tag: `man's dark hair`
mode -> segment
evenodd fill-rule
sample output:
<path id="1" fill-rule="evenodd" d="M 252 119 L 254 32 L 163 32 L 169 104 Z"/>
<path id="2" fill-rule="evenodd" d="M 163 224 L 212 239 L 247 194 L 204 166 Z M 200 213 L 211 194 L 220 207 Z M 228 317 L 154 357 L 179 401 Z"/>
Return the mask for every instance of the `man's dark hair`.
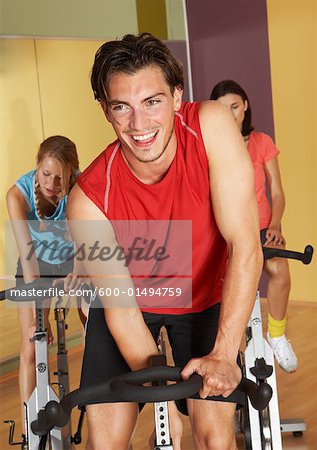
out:
<path id="1" fill-rule="evenodd" d="M 183 89 L 184 83 L 182 66 L 171 53 L 167 46 L 158 39 L 148 33 L 143 33 L 139 35 L 134 35 L 130 34 L 126 35 L 120 40 L 106 42 L 96 51 L 91 77 L 91 83 L 96 101 L 107 101 L 107 88 L 111 77 L 116 74 L 120 73 L 129 74 L 134 74 L 141 69 L 149 67 L 158 67 L 161 69 L 166 81 L 170 88 L 172 95 L 177 86 Z"/>
<path id="2" fill-rule="evenodd" d="M 254 128 L 252 125 L 252 113 L 250 103 L 247 95 L 243 88 L 236 82 L 232 80 L 224 80 L 215 85 L 212 91 L 210 96 L 210 100 L 216 100 L 221 97 L 225 96 L 227 94 L 232 94 L 239 95 L 243 101 L 247 101 L 248 105 L 242 125 L 242 129 L 241 132 L 243 136 L 248 136 Z"/>

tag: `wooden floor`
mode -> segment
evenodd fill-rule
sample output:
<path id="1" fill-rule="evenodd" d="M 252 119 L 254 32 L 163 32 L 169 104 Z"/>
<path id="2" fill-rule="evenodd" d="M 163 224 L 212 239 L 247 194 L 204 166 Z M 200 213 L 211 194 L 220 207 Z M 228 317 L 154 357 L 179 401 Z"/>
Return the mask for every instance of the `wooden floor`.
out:
<path id="1" fill-rule="evenodd" d="M 291 434 L 283 435 L 283 449 L 310 450 L 317 450 L 317 305 L 312 303 L 293 302 L 289 305 L 288 336 L 291 339 L 299 359 L 299 368 L 295 374 L 287 374 L 277 368 L 278 387 L 280 404 L 281 418 L 304 418 L 308 427 L 303 437 L 295 438 Z M 10 447 L 7 442 L 7 425 L 3 424 L 4 419 L 16 419 L 17 437 L 20 435 L 19 404 L 17 373 L 13 372 L 0 379 L 0 450 L 14 449 L 19 447 Z M 134 439 L 134 450 L 144 450 L 148 449 L 147 441 L 153 429 L 152 405 L 147 405 L 140 416 L 137 430 Z M 82 352 L 80 348 L 69 351 L 69 359 L 71 380 L 71 389 L 77 388 L 79 378 Z M 187 417 L 183 419 L 184 425 L 183 450 L 192 450 L 194 449 Z M 84 450 L 87 436 L 86 423 L 84 421 L 83 434 L 83 443 L 75 447 L 79 450 Z M 76 427 L 79 412 L 75 410 L 73 414 L 73 433 Z M 243 449 L 242 437 L 238 437 L 239 449 Z M 52 370 L 54 370 L 55 362 L 51 361 Z M 263 302 L 263 313 L 267 307 Z"/>

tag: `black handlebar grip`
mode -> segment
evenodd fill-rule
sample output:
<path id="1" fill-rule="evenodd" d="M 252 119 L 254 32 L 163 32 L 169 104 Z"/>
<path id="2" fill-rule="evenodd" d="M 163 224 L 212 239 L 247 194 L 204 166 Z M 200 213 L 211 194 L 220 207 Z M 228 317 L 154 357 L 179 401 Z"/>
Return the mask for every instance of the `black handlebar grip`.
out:
<path id="1" fill-rule="evenodd" d="M 314 250 L 312 246 L 308 244 L 305 248 L 304 253 L 293 251 L 288 250 L 269 247 L 262 247 L 264 258 L 265 260 L 270 259 L 276 257 L 291 259 L 302 261 L 306 265 L 310 263 L 311 262 Z"/>
<path id="2" fill-rule="evenodd" d="M 202 379 L 198 374 L 194 374 L 187 380 L 183 381 L 180 374 L 181 370 L 180 368 L 168 366 L 157 366 L 146 369 L 143 369 L 120 376 L 112 380 L 111 385 L 111 389 L 121 401 L 136 402 L 144 403 L 149 402 L 160 402 L 180 399 L 189 397 L 199 391 L 202 386 Z M 154 382 L 158 382 L 177 381 L 178 383 L 169 385 L 159 386 L 143 386 L 143 383 Z"/>
<path id="3" fill-rule="evenodd" d="M 181 369 L 174 367 L 159 366 L 134 372 L 118 377 L 111 382 L 111 390 L 123 401 L 148 402 L 176 400 L 189 397 L 197 393 L 202 388 L 202 378 L 198 374 L 194 374 L 187 380 L 173 385 L 144 387 L 141 383 L 146 383 L 152 381 L 182 381 L 180 374 Z M 259 385 L 248 379 L 243 378 L 240 383 L 237 389 L 248 396 L 253 407 L 258 410 L 264 409 L 268 404 L 272 396 L 272 387 L 265 382 Z"/>
<path id="4" fill-rule="evenodd" d="M 252 381 L 246 378 L 243 378 L 237 388 L 239 390 L 245 393 L 248 397 L 254 409 L 258 410 L 262 410 L 266 408 L 271 398 L 273 393 L 272 389 L 270 385 L 266 383 L 262 383 L 258 385 Z"/>
<path id="5" fill-rule="evenodd" d="M 160 402 L 187 398 L 197 393 L 202 387 L 202 379 L 200 375 L 194 374 L 187 380 L 183 382 L 180 374 L 181 368 L 166 366 L 158 366 L 129 373 L 115 378 L 111 383 L 111 391 L 122 401 L 140 402 L 144 403 L 149 402 Z M 272 387 L 266 383 L 258 385 L 249 379 L 243 378 L 236 390 L 241 391 L 248 396 L 253 407 L 258 410 L 263 410 L 268 404 L 272 396 Z M 150 382 L 151 381 L 179 381 L 175 384 L 166 386 L 152 386 L 146 387 L 141 384 Z"/>

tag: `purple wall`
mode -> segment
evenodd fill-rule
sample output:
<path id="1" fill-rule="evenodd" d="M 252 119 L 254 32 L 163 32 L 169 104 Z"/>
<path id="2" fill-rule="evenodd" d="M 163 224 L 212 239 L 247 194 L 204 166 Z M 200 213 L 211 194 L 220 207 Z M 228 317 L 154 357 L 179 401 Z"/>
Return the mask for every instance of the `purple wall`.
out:
<path id="1" fill-rule="evenodd" d="M 266 132 L 274 138 L 274 130 L 272 104 L 269 51 L 267 21 L 266 0 L 186 0 L 187 15 L 192 72 L 194 100 L 201 101 L 209 98 L 212 87 L 219 81 L 229 78 L 238 82 L 246 90 L 252 107 L 253 117 L 253 123 L 256 129 Z"/>
<path id="2" fill-rule="evenodd" d="M 186 0 L 187 17 L 193 86 L 193 92 L 194 100 L 199 101 L 209 99 L 212 88 L 215 84 L 224 79 L 232 79 L 238 82 L 246 91 L 252 107 L 253 123 L 256 129 L 268 133 L 274 140 L 274 127 L 271 84 L 269 49 L 267 19 L 266 0 Z M 266 296 L 267 279 L 264 273 L 260 283 L 261 296 Z"/>

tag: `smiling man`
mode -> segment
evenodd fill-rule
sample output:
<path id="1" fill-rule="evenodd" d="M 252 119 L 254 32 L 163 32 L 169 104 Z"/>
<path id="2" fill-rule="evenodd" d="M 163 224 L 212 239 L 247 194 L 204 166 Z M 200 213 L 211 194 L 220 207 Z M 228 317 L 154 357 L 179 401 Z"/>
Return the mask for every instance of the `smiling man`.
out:
<path id="1" fill-rule="evenodd" d="M 101 297 L 98 308 L 90 308 L 81 381 L 81 386 L 91 386 L 124 372 L 146 367 L 150 356 L 157 353 L 156 338 L 161 327 L 166 327 L 171 345 L 175 364 L 183 368 L 182 375 L 186 380 L 194 371 L 204 377 L 199 399 L 187 399 L 187 408 L 190 416 L 196 449 L 236 449 L 234 434 L 235 390 L 242 376 L 237 361 L 239 345 L 252 309 L 262 265 L 262 255 L 258 233 L 258 215 L 253 184 L 252 167 L 239 132 L 228 110 L 215 102 L 182 103 L 183 81 L 182 68 L 164 44 L 145 32 L 139 36 L 127 35 L 122 40 L 107 42 L 96 53 L 91 80 L 94 93 L 118 138 L 84 171 L 71 194 L 68 205 L 68 218 L 81 223 L 92 220 L 104 226 L 106 230 L 97 236 L 101 246 L 116 247 L 120 236 L 114 221 L 158 221 L 165 245 L 175 231 L 174 226 L 164 229 L 163 222 L 191 221 L 191 306 L 182 307 L 171 297 L 167 308 L 139 308 L 136 301 L 125 306 L 113 297 L 112 307 Z M 138 414 L 138 405 L 126 403 L 105 404 L 101 401 L 86 406 L 91 449 L 129 449 Z M 103 289 L 116 287 L 116 274 L 120 272 L 124 279 L 125 292 L 137 283 L 122 261 L 101 262 L 84 260 L 88 276 L 93 277 L 95 286 Z M 72 227 L 73 237 L 79 246 L 83 242 L 92 244 L 97 237 L 90 226 Z M 175 413 L 172 407 L 172 429 L 175 450 L 180 449 Z M 184 240 L 184 249 L 189 242 Z"/>

